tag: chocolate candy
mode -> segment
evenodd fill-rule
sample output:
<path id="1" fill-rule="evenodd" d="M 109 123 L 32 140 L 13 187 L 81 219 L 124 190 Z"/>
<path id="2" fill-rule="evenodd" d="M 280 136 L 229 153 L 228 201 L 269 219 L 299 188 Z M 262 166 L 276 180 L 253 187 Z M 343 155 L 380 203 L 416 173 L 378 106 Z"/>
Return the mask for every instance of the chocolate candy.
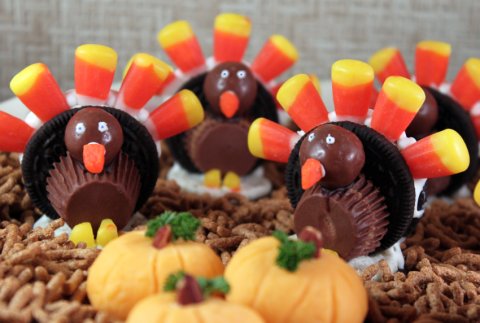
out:
<path id="1" fill-rule="evenodd" d="M 123 143 L 123 131 L 117 119 L 110 114 L 103 110 L 98 108 L 87 108 L 78 112 L 72 117 L 67 125 L 65 132 L 65 143 L 68 150 L 73 157 L 79 161 L 83 161 L 83 154 L 84 146 L 90 143 L 94 142 L 105 146 L 105 164 L 107 164 L 115 158 L 119 153 Z"/>
<path id="2" fill-rule="evenodd" d="M 252 73 L 248 67 L 241 63 L 227 62 L 218 65 L 211 71 L 206 76 L 204 84 L 204 91 L 206 99 L 214 112 L 221 114 L 221 113 L 225 114 L 226 109 L 228 109 L 230 117 L 243 115 L 252 105 L 257 94 L 257 83 Z M 234 94 L 238 99 L 238 104 L 233 114 L 231 114 L 231 107 L 222 107 L 220 103 L 221 97 L 226 92 Z"/>
<path id="3" fill-rule="evenodd" d="M 330 124 L 320 126 L 313 130 L 303 142 L 300 149 L 300 163 L 303 167 L 308 158 L 318 159 L 325 169 L 325 176 L 318 182 L 325 188 L 333 189 L 346 186 L 352 182 L 359 174 L 365 162 L 365 154 L 362 143 L 355 134 L 341 127 Z"/>
<path id="4" fill-rule="evenodd" d="M 435 99 L 429 91 L 424 87 L 423 87 L 425 94 L 425 101 L 416 115 L 406 130 L 407 137 L 413 137 L 418 140 L 424 138 L 430 134 L 438 119 L 438 105 Z"/>

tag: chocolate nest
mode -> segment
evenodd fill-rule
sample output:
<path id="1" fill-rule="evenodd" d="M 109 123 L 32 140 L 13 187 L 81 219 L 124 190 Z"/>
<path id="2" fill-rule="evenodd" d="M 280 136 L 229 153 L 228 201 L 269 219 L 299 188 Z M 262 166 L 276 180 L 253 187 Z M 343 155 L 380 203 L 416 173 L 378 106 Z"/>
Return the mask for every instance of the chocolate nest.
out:
<path id="1" fill-rule="evenodd" d="M 392 274 L 387 263 L 383 260 L 360 273 L 369 295 L 369 310 L 366 322 L 468 322 L 480 320 L 480 209 L 472 199 L 460 199 L 450 206 L 438 200 L 429 207 L 412 235 L 401 245 L 406 263 L 405 271 Z M 64 233 L 54 239 L 53 231 L 63 223 L 62 219 L 55 220 L 46 228 L 32 230 L 32 225 L 42 212 L 33 207 L 30 199 L 24 188 L 17 153 L 0 153 L 0 321 L 25 322 L 113 322 L 103 313 L 96 311 L 89 303 L 85 288 L 88 269 L 100 251 L 89 249 L 82 242 L 75 248 Z M 293 234 L 293 211 L 286 193 L 285 184 L 279 179 L 284 178 L 284 165 L 269 162 L 265 164 L 267 176 L 274 180 L 276 190 L 268 197 L 256 202 L 251 202 L 234 193 L 221 198 L 214 198 L 181 192 L 176 182 L 163 180 L 173 161 L 171 155 L 164 151 L 160 160 L 161 172 L 153 193 L 140 211 L 146 218 L 153 217 L 166 210 L 189 211 L 202 220 L 202 226 L 196 234 L 196 240 L 212 247 L 226 264 L 236 251 L 255 239 L 268 235 L 274 230 L 281 230 Z M 380 272 L 383 282 L 374 282 L 370 279 Z"/>

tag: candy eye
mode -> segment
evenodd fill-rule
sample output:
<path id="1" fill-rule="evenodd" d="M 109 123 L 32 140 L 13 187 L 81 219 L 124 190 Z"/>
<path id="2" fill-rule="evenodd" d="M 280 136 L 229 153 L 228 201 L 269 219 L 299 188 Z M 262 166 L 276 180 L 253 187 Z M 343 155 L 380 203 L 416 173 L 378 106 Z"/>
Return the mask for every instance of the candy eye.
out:
<path id="1" fill-rule="evenodd" d="M 84 124 L 83 123 L 79 123 L 76 125 L 75 132 L 78 134 L 82 134 L 84 133 L 86 129 Z"/>
<path id="2" fill-rule="evenodd" d="M 221 73 L 221 77 L 223 78 L 227 78 L 229 75 L 229 71 L 227 70 L 223 70 Z"/>
<path id="3" fill-rule="evenodd" d="M 241 70 L 237 72 L 237 76 L 239 79 L 243 79 L 246 75 L 246 72 L 242 70 Z"/>
<path id="4" fill-rule="evenodd" d="M 107 126 L 106 122 L 99 122 L 98 125 L 98 129 L 100 132 L 104 132 L 108 130 L 108 126 Z"/>
<path id="5" fill-rule="evenodd" d="M 326 139 L 326 143 L 329 144 L 331 144 L 335 143 L 335 139 L 336 138 L 332 137 L 329 133 Z"/>
<path id="6" fill-rule="evenodd" d="M 308 137 L 308 141 L 310 142 L 315 138 L 315 134 L 313 133 L 311 133 Z"/>

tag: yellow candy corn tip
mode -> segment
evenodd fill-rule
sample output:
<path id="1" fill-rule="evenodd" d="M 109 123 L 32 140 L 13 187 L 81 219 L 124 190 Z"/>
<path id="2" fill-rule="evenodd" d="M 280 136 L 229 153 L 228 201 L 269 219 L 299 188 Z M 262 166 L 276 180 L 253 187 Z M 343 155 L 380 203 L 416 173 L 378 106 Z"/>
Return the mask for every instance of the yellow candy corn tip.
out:
<path id="1" fill-rule="evenodd" d="M 298 60 L 299 56 L 298 52 L 296 48 L 288 39 L 281 35 L 276 34 L 270 37 L 270 41 L 278 48 L 288 57 L 292 60 L 294 61 Z"/>
<path id="2" fill-rule="evenodd" d="M 470 161 L 469 153 L 463 138 L 455 131 L 451 129 L 447 129 L 431 135 L 431 142 L 434 149 L 444 165 L 454 174 L 462 172 L 468 168 Z"/>
<path id="3" fill-rule="evenodd" d="M 417 113 L 423 104 L 425 100 L 425 93 L 423 89 L 418 85 L 414 82 L 410 80 L 403 77 L 397 76 L 389 76 L 385 81 L 382 87 L 382 91 L 386 94 L 389 99 L 397 105 L 401 109 L 413 113 Z"/>
<path id="4" fill-rule="evenodd" d="M 308 75 L 311 81 L 321 96 L 321 85 L 319 80 L 317 76 L 313 74 L 310 74 Z"/>
<path id="5" fill-rule="evenodd" d="M 35 83 L 39 74 L 43 73 L 45 71 L 49 72 L 47 66 L 41 63 L 35 63 L 25 68 L 15 76 L 13 78 L 10 83 L 10 87 L 12 91 L 13 91 L 15 95 L 20 96 L 24 94 L 30 90 L 30 89 Z"/>
<path id="6" fill-rule="evenodd" d="M 135 55 L 133 59 L 133 63 L 137 66 L 144 67 L 148 67 L 152 65 L 156 74 L 160 79 L 165 80 L 169 74 L 174 72 L 174 69 L 170 66 L 159 59 L 151 55 L 143 53 L 140 53 Z"/>
<path id="7" fill-rule="evenodd" d="M 480 206 L 480 180 L 476 185 L 474 191 L 474 199 L 478 206 L 479 204 Z"/>
<path id="8" fill-rule="evenodd" d="M 332 82 L 336 83 L 343 86 L 350 87 L 361 85 L 373 82 L 374 78 L 374 73 L 373 69 L 369 64 L 356 60 L 345 59 L 335 62 L 332 67 Z"/>
<path id="9" fill-rule="evenodd" d="M 465 66 L 466 69 L 469 75 L 472 79 L 477 87 L 478 88 L 480 88 L 480 59 L 476 58 L 471 58 L 466 61 Z"/>
<path id="10" fill-rule="evenodd" d="M 69 240 L 75 243 L 76 246 L 79 242 L 84 242 L 86 243 L 88 248 L 93 248 L 95 244 L 92 226 L 89 222 L 85 222 L 75 226 L 72 230 Z"/>
<path id="11" fill-rule="evenodd" d="M 376 75 L 382 72 L 393 57 L 395 55 L 399 52 L 397 48 L 392 47 L 388 47 L 382 49 L 378 51 L 370 57 L 369 62 L 369 64 L 373 69 Z"/>
<path id="12" fill-rule="evenodd" d="M 179 95 L 181 99 L 183 106 L 190 128 L 194 127 L 201 122 L 204 118 L 204 110 L 202 105 L 196 95 L 192 91 L 188 90 L 182 90 L 176 95 Z"/>
<path id="13" fill-rule="evenodd" d="M 75 56 L 91 64 L 95 65 L 113 72 L 115 71 L 117 60 L 117 53 L 112 49 L 106 46 L 93 44 L 88 44 L 80 46 L 76 49 Z"/>
<path id="14" fill-rule="evenodd" d="M 215 30 L 221 31 L 226 33 L 230 33 L 238 36 L 245 37 L 249 37 L 251 29 L 251 24 L 250 20 L 246 17 L 238 14 L 230 13 L 224 13 L 217 16 L 215 20 L 214 26 Z"/>
<path id="15" fill-rule="evenodd" d="M 105 247 L 109 242 L 118 237 L 118 233 L 116 225 L 115 225 L 111 219 L 106 219 L 102 220 L 101 224 L 97 233 L 97 244 L 101 246 L 101 247 Z"/>
<path id="16" fill-rule="evenodd" d="M 221 186 L 221 171 L 218 169 L 213 169 L 205 173 L 204 180 L 204 186 L 212 188 L 220 188 Z"/>
<path id="17" fill-rule="evenodd" d="M 231 190 L 238 189 L 241 187 L 241 180 L 239 176 L 233 172 L 227 172 L 227 173 L 224 178 L 223 185 Z"/>
<path id="18" fill-rule="evenodd" d="M 260 129 L 262 122 L 266 119 L 262 118 L 258 118 L 251 124 L 248 135 L 248 146 L 251 153 L 253 155 L 256 157 L 264 159 L 265 157 L 264 153 L 263 152 L 263 145 L 261 141 L 260 130 Z"/>
<path id="19" fill-rule="evenodd" d="M 278 91 L 276 96 L 278 101 L 284 109 L 287 113 L 295 101 L 298 94 L 308 82 L 312 82 L 307 74 L 299 74 L 289 79 L 282 85 Z"/>
<path id="20" fill-rule="evenodd" d="M 123 72 L 122 79 L 124 79 L 134 59 L 137 54 L 136 54 L 132 56 L 127 63 Z"/>
<path id="21" fill-rule="evenodd" d="M 420 49 L 432 51 L 440 55 L 445 56 L 450 56 L 451 52 L 451 45 L 447 43 L 437 41 L 427 40 L 428 41 L 423 41 L 417 44 L 417 49 Z"/>
<path id="22" fill-rule="evenodd" d="M 160 44 L 164 49 L 176 44 L 180 43 L 191 38 L 196 37 L 191 27 L 187 21 L 180 20 L 182 21 L 177 21 L 170 24 L 163 28 L 157 35 L 157 39 Z"/>

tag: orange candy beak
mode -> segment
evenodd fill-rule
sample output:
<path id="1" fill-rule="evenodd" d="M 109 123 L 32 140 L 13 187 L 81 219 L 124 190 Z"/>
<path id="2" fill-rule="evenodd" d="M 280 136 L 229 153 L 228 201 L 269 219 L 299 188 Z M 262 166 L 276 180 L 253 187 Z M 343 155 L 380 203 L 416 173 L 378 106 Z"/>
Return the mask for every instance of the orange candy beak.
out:
<path id="1" fill-rule="evenodd" d="M 17 152 L 24 152 L 26 146 L 30 138 L 33 134 L 35 130 L 22 120 L 12 116 L 6 112 L 0 111 L 0 151 Z"/>
<path id="2" fill-rule="evenodd" d="M 94 174 L 100 173 L 103 171 L 105 160 L 105 148 L 103 145 L 95 143 L 91 143 L 84 146 L 83 153 L 83 161 L 86 169 L 90 172 Z"/>
<path id="3" fill-rule="evenodd" d="M 472 109 L 475 104 L 480 101 L 480 59 L 476 58 L 470 58 L 464 65 L 453 82 L 451 88 L 451 92 L 454 96 L 464 108 L 468 111 Z"/>
<path id="4" fill-rule="evenodd" d="M 301 169 L 302 179 L 302 189 L 306 190 L 312 187 L 324 177 L 325 172 L 323 167 L 319 161 L 311 158 L 309 158 L 304 164 Z"/>
<path id="5" fill-rule="evenodd" d="M 415 67 L 416 80 L 417 84 L 425 86 L 431 86 L 432 84 L 439 86 L 445 79 L 452 47 L 446 43 L 434 41 L 424 41 L 417 44 L 416 50 Z"/>
<path id="6" fill-rule="evenodd" d="M 328 121 L 328 112 L 322 100 L 318 91 L 308 75 L 300 74 L 291 78 L 284 83 L 278 91 L 277 96 L 278 101 L 293 120 L 304 132 L 307 132 L 320 124 Z"/>
<path id="7" fill-rule="evenodd" d="M 401 76 L 405 78 L 410 79 L 411 78 L 405 63 L 401 54 L 399 50 L 393 47 L 389 47 L 381 50 L 372 55 L 369 61 L 369 65 L 371 65 L 379 81 L 383 84 L 388 77 L 393 76 Z"/>
<path id="8" fill-rule="evenodd" d="M 239 100 L 237 96 L 234 92 L 230 91 L 226 91 L 221 94 L 220 99 L 219 105 L 222 112 L 227 118 L 230 118 L 234 116 L 239 107 Z"/>
<path id="9" fill-rule="evenodd" d="M 239 14 L 225 13 L 217 16 L 215 20 L 214 31 L 214 57 L 217 62 L 226 62 L 224 61 L 240 62 L 242 59 L 248 43 L 251 29 L 251 23 L 249 19 Z"/>
<path id="10" fill-rule="evenodd" d="M 299 56 L 295 47 L 284 37 L 280 35 L 272 35 L 254 60 L 251 65 L 251 70 L 257 75 L 266 83 L 283 73 L 297 61 Z"/>

